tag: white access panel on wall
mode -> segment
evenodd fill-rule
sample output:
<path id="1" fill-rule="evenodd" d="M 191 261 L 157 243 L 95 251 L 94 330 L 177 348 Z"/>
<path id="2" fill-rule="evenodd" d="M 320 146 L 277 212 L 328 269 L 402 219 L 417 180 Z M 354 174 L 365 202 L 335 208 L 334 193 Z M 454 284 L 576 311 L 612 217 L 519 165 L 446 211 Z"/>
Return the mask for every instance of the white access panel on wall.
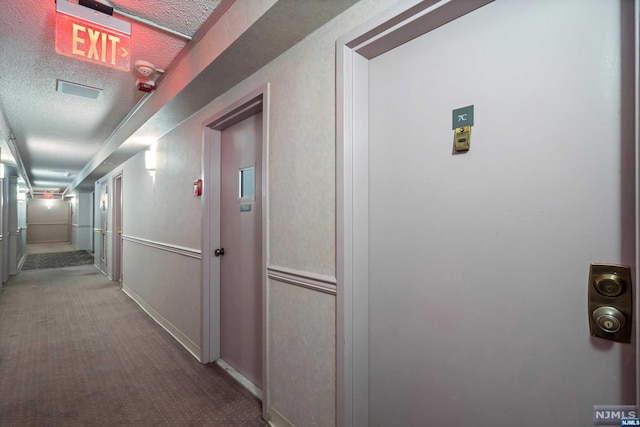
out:
<path id="1" fill-rule="evenodd" d="M 620 1 L 561 1 L 496 1 L 368 61 L 368 136 L 366 193 L 354 196 L 354 213 L 365 208 L 368 218 L 366 259 L 354 258 L 354 271 L 366 264 L 368 307 L 354 309 L 354 321 L 367 319 L 366 337 L 354 326 L 354 343 L 367 342 L 367 355 L 354 354 L 354 370 L 368 363 L 368 386 L 354 381 L 354 425 L 451 426 L 581 426 L 592 425 L 593 405 L 635 404 L 635 366 L 633 346 L 603 340 L 589 336 L 587 286 L 590 262 L 633 263 L 633 213 L 632 171 L 623 164 L 635 143 L 622 128 L 623 82 Z M 474 104 L 475 118 L 469 152 L 453 156 L 452 110 Z M 356 147 L 354 164 L 362 160 L 362 151 Z M 353 306 L 363 303 L 354 290 Z M 365 407 L 356 398 L 367 396 Z M 365 416 L 357 410 L 368 407 Z"/>

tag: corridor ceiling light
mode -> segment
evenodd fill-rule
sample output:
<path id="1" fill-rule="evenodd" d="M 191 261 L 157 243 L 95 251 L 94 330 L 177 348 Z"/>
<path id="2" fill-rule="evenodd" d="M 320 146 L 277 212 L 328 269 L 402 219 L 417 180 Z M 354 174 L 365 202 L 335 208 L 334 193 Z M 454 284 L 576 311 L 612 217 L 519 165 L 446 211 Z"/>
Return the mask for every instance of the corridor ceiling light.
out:
<path id="1" fill-rule="evenodd" d="M 145 151 L 145 169 L 149 172 L 151 176 L 155 176 L 156 166 L 156 151 L 152 149 L 149 149 Z"/>

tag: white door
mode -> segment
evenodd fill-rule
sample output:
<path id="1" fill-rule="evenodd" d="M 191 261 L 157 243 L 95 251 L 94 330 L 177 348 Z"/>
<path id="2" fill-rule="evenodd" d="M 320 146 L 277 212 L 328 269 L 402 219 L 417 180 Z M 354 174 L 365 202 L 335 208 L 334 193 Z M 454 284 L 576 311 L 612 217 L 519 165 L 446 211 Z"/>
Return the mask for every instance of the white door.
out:
<path id="1" fill-rule="evenodd" d="M 262 114 L 256 114 L 221 131 L 221 192 L 220 197 L 221 245 L 224 250 L 220 263 L 220 334 L 221 358 L 257 386 L 262 387 L 262 304 L 261 275 L 262 255 L 261 164 Z"/>
<path id="2" fill-rule="evenodd" d="M 620 194 L 624 178 L 630 181 L 632 170 L 620 174 L 625 144 L 634 144 L 621 138 L 621 9 L 618 1 L 586 0 L 547 1 L 496 1 L 369 61 L 369 275 L 368 352 L 369 374 L 368 424 L 374 426 L 592 426 L 593 405 L 635 404 L 635 369 L 632 344 L 615 343 L 589 336 L 587 301 L 588 268 L 591 262 L 632 263 L 633 254 L 622 247 L 634 231 L 626 208 L 633 205 Z M 475 117 L 469 153 L 453 155 L 452 109 L 474 105 Z"/>

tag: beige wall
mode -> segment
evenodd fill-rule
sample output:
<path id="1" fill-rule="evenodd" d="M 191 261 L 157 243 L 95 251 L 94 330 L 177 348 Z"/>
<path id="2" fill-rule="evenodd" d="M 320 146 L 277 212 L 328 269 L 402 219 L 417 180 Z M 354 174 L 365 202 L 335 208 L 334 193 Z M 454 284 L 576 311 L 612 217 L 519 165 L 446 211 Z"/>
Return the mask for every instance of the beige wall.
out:
<path id="1" fill-rule="evenodd" d="M 57 199 L 50 200 L 40 199 L 29 199 L 27 207 L 27 243 L 60 242 L 66 242 L 70 240 L 70 210 L 68 201 Z"/>

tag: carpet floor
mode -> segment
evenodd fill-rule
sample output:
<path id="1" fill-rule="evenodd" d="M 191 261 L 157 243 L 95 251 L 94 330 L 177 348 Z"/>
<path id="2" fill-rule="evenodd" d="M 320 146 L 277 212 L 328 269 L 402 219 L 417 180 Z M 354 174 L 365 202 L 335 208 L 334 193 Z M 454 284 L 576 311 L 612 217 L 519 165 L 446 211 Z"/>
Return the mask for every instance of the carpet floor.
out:
<path id="1" fill-rule="evenodd" d="M 67 267 L 94 264 L 94 254 L 87 250 L 80 250 L 78 251 L 47 253 L 28 254 L 26 259 L 21 270 L 43 269 Z"/>
<path id="2" fill-rule="evenodd" d="M 260 402 L 216 364 L 201 365 L 192 356 L 121 291 L 118 285 L 108 280 L 92 266 L 24 271 L 11 278 L 0 294 L 0 426 L 267 426 L 262 420 Z"/>

